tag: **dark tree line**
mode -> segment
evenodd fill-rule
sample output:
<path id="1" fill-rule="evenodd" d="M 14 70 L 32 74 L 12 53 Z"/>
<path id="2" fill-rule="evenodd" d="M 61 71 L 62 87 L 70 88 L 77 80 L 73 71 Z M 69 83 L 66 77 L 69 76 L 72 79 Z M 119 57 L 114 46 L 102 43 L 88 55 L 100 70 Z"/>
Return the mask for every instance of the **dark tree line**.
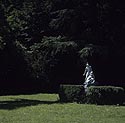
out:
<path id="1" fill-rule="evenodd" d="M 1 0 L 0 3 L 0 87 L 1 90 L 17 91 L 19 90 L 35 92 L 38 91 L 57 91 L 59 85 L 63 83 L 68 84 L 82 84 L 84 80 L 82 73 L 83 73 L 86 61 L 89 61 L 93 68 L 96 78 L 100 85 L 108 85 L 125 86 L 124 79 L 124 72 L 125 67 L 124 63 L 125 51 L 124 35 L 125 29 L 125 11 L 124 4 L 116 0 L 112 1 L 106 0 L 42 0 Z"/>

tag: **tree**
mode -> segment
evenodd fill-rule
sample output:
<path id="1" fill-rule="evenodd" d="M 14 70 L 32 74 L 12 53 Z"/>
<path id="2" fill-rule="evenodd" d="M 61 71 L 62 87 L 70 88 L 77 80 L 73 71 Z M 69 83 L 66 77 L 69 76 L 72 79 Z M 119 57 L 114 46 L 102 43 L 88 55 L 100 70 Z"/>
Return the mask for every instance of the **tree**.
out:
<path id="1" fill-rule="evenodd" d="M 26 62 L 24 58 L 24 55 L 21 50 L 20 51 L 16 44 L 16 38 L 15 34 L 9 24 L 7 20 L 5 9 L 3 4 L 1 2 L 0 7 L 0 17 L 1 15 L 0 22 L 0 54 L 1 59 L 0 62 L 0 69 L 1 67 L 0 73 L 1 89 L 2 87 L 2 86 L 6 88 L 13 87 L 15 83 L 15 85 L 20 84 L 15 82 L 20 81 L 26 78 L 26 71 L 25 73 Z"/>
<path id="2" fill-rule="evenodd" d="M 32 74 L 36 79 L 43 79 L 43 77 L 45 77 L 49 84 L 55 86 L 61 83 L 75 83 L 79 82 L 77 80 L 79 77 L 79 70 L 77 62 L 78 64 L 77 48 L 77 44 L 71 41 L 69 41 L 64 37 L 58 36 L 60 37 L 44 37 L 41 43 L 37 43 L 33 45 L 29 48 L 32 50 L 28 52 L 32 55 L 31 56 L 30 62 Z"/>

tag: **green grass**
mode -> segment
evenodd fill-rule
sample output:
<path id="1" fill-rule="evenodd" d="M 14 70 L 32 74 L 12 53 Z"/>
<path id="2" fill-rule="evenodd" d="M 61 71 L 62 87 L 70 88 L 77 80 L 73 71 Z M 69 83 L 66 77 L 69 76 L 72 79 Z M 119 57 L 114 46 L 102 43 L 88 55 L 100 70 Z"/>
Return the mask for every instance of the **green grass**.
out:
<path id="1" fill-rule="evenodd" d="M 1 96 L 0 99 L 0 123 L 124 123 L 125 121 L 125 107 L 123 106 L 100 106 L 83 104 L 71 103 L 60 103 L 56 100 L 58 100 L 58 95 L 54 94 L 38 94 L 34 95 L 28 95 L 8 96 Z"/>

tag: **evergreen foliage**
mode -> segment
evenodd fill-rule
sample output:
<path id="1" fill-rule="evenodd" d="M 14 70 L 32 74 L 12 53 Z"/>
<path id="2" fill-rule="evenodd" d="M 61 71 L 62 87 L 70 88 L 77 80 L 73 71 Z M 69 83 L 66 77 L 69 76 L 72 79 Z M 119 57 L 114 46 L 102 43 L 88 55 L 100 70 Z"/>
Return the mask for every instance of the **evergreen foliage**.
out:
<path id="1" fill-rule="evenodd" d="M 62 102 L 76 102 L 80 103 L 84 101 L 85 94 L 84 91 L 83 85 L 60 85 L 59 95 L 61 103 Z"/>
<path id="2" fill-rule="evenodd" d="M 99 104 L 103 105 L 108 104 L 108 105 L 113 104 L 118 104 L 122 105 L 123 104 L 125 100 L 124 101 L 125 97 L 125 94 L 124 89 L 120 87 L 106 86 L 91 86 L 91 88 L 90 86 L 86 95 L 86 102 L 92 104 Z"/>
<path id="3" fill-rule="evenodd" d="M 27 78 L 35 82 L 42 81 L 42 83 L 51 83 L 51 86 L 55 86 L 56 90 L 60 83 L 78 84 L 82 83 L 82 73 L 83 73 L 86 61 L 89 61 L 93 68 L 96 78 L 100 85 L 106 85 L 125 86 L 124 79 L 124 72 L 125 67 L 124 62 L 125 52 L 124 54 L 125 49 L 124 42 L 125 38 L 124 34 L 125 30 L 124 8 L 124 4 L 122 1 L 96 0 L 97 1 L 89 0 L 32 0 L 1 0 L 0 3 L 0 69 L 0 81 L 18 81 L 24 80 Z M 14 82 L 13 85 L 18 83 L 19 82 Z"/>
<path id="4" fill-rule="evenodd" d="M 76 69 L 75 66 L 77 66 L 77 44 L 71 41 L 66 41 L 69 40 L 64 37 L 58 36 L 60 37 L 44 37 L 42 41 L 31 46 L 29 51 L 28 52 L 30 55 L 31 56 L 29 62 L 30 67 L 31 71 L 31 75 L 35 77 L 37 79 L 42 79 L 44 76 L 46 82 L 47 81 L 51 81 L 54 86 L 56 83 L 59 84 L 59 81 L 65 82 L 66 73 L 67 74 L 70 76 L 72 76 L 72 73 L 73 73 L 76 73 L 77 72 L 73 70 L 71 74 L 68 72 L 72 71 L 70 69 Z"/>
<path id="5" fill-rule="evenodd" d="M 125 92 L 123 88 L 122 87 L 106 86 L 93 86 L 89 87 L 86 93 L 84 91 L 83 85 L 60 85 L 59 93 L 60 101 L 63 102 L 69 102 L 86 103 L 90 104 L 107 105 L 123 105 L 123 104 L 125 101 Z"/>

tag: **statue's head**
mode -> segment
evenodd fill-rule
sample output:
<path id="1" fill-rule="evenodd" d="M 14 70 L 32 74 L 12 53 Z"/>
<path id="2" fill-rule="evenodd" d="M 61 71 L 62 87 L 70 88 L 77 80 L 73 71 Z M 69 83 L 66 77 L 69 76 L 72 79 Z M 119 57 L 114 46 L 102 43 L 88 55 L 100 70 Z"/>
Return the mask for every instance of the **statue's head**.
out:
<path id="1" fill-rule="evenodd" d="M 87 61 L 86 66 L 89 66 L 88 62 Z"/>

